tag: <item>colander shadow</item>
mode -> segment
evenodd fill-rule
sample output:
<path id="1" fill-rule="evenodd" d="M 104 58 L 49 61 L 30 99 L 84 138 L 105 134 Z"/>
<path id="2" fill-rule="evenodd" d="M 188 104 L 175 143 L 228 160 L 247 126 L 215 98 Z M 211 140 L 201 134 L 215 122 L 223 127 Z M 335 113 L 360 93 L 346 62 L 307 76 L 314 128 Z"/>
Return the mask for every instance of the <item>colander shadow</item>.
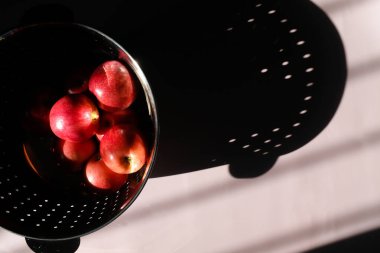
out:
<path id="1" fill-rule="evenodd" d="M 216 10 L 213 5 L 202 4 L 201 10 L 196 3 L 190 6 L 179 3 L 168 10 L 163 8 L 137 30 L 118 35 L 120 40 L 130 47 L 145 71 L 156 96 L 160 118 L 160 137 L 158 156 L 151 177 L 158 177 L 186 173 L 229 163 L 232 176 L 240 178 L 260 176 L 272 167 L 279 156 L 297 150 L 317 136 L 331 121 L 338 107 L 343 94 L 347 76 L 347 70 L 344 47 L 338 32 L 327 15 L 314 4 L 307 0 L 287 1 L 273 1 L 247 1 L 221 2 Z M 197 18 L 192 17 L 197 13 Z"/>

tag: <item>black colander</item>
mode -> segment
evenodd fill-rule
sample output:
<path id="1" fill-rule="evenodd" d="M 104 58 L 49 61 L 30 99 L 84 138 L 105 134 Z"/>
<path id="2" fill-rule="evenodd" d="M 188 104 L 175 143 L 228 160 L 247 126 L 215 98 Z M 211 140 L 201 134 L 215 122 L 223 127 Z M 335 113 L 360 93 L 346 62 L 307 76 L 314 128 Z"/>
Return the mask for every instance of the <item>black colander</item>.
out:
<path id="1" fill-rule="evenodd" d="M 78 238 L 102 227 L 111 222 L 130 206 L 142 189 L 150 173 L 156 149 L 158 129 L 155 102 L 148 83 L 142 71 L 132 57 L 120 46 L 110 38 L 96 30 L 83 25 L 57 23 L 31 25 L 15 29 L 0 37 L 0 81 L 1 91 L 0 162 L 0 225 L 4 228 L 26 237 L 29 245 L 38 252 L 56 252 L 51 248 L 55 245 L 62 246 L 71 239 Z M 139 126 L 145 137 L 148 148 L 148 159 L 144 167 L 136 173 L 130 174 L 126 183 L 118 191 L 102 191 L 89 187 L 81 171 L 66 174 L 61 164 L 54 159 L 54 141 L 31 115 L 31 105 L 50 105 L 67 91 L 67 82 L 81 84 L 94 68 L 105 60 L 118 60 L 124 63 L 131 71 L 138 86 L 138 97 L 131 107 L 139 118 Z M 29 163 L 31 153 L 33 151 L 34 161 Z"/>

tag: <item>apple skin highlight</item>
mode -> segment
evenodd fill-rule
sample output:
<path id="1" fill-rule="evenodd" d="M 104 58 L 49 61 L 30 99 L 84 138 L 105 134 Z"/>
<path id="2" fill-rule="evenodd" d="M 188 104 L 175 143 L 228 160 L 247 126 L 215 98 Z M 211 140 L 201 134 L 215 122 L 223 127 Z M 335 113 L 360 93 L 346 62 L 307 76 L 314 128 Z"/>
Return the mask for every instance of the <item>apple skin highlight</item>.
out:
<path id="1" fill-rule="evenodd" d="M 132 104 L 136 97 L 136 88 L 131 76 L 128 70 L 124 65 L 117 61 L 106 61 L 95 69 L 90 78 L 89 83 L 89 89 L 95 96 L 99 102 L 99 107 L 104 110 L 109 111 L 114 111 L 123 110 L 127 108 Z"/>
<path id="2" fill-rule="evenodd" d="M 128 174 L 133 173 L 141 169 L 145 163 L 147 158 L 147 150 L 146 145 L 140 133 L 134 126 L 130 125 L 116 125 L 109 129 L 105 134 L 100 142 L 100 154 L 105 164 L 112 170 L 117 173 L 124 174 Z"/>
<path id="3" fill-rule="evenodd" d="M 99 123 L 99 112 L 96 106 L 89 98 L 84 95 L 76 95 L 67 95 L 58 100 L 53 106 L 50 111 L 49 118 L 51 130 L 56 136 L 64 140 L 72 142 L 82 142 L 87 140 L 94 135 Z"/>
<path id="4" fill-rule="evenodd" d="M 127 179 L 127 175 L 119 174 L 114 172 L 108 168 L 98 154 L 92 157 L 87 164 L 85 170 L 85 175 L 87 180 L 91 186 L 97 189 L 103 190 L 107 190 L 116 191 L 126 183 Z"/>

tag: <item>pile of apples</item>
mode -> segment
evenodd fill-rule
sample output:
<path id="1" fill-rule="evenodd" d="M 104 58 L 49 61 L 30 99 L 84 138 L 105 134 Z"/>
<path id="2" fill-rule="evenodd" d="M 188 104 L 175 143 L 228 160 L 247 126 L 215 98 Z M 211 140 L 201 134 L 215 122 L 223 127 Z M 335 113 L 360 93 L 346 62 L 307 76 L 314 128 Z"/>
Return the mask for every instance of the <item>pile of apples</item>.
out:
<path id="1" fill-rule="evenodd" d="M 126 183 L 129 174 L 139 171 L 146 164 L 147 154 L 147 149 L 144 137 L 137 127 L 135 114 L 129 107 L 136 100 L 137 88 L 128 69 L 120 61 L 113 60 L 104 62 L 95 69 L 90 76 L 88 84 L 79 89 L 73 90 L 56 101 L 50 110 L 49 117 L 50 128 L 54 135 L 59 138 L 61 144 L 59 149 L 60 155 L 71 162 L 75 168 L 84 169 L 84 174 L 88 183 L 97 189 L 108 190 L 116 190 Z"/>

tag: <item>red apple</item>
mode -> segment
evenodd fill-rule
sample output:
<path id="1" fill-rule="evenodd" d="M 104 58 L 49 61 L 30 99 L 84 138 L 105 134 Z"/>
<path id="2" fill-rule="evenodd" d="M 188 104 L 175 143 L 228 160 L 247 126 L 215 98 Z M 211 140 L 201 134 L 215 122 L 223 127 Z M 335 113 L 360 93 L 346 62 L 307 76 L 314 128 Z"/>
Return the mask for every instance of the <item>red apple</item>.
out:
<path id="1" fill-rule="evenodd" d="M 102 64 L 95 69 L 90 78 L 89 83 L 89 89 L 95 96 L 98 100 L 100 104 L 99 106 L 104 110 L 111 111 L 123 110 L 129 107 L 135 99 L 136 95 L 136 88 L 131 76 L 127 68 L 121 63 L 117 61 L 113 60 L 114 61 L 107 61 Z"/>
<path id="2" fill-rule="evenodd" d="M 117 173 L 124 174 L 128 174 L 133 173 L 137 171 L 145 164 L 147 155 L 146 145 L 139 131 L 132 125 L 115 125 L 108 130 L 103 137 L 100 143 L 100 153 L 103 160 L 106 165 L 112 170 Z"/>
<path id="3" fill-rule="evenodd" d="M 49 116 L 51 129 L 55 135 L 64 140 L 72 142 L 81 142 L 89 139 L 94 135 L 99 123 L 99 113 L 97 108 L 93 102 L 89 98 L 84 95 L 76 94 L 67 95 L 58 100 L 51 109 Z"/>
<path id="4" fill-rule="evenodd" d="M 99 155 L 94 155 L 88 162 L 85 169 L 85 173 L 87 181 L 94 187 L 99 189 L 106 190 L 113 190 L 113 191 L 117 190 L 126 183 L 127 177 L 126 175 L 116 173 L 109 169 L 105 164 L 102 159 L 100 159 Z"/>
<path id="5" fill-rule="evenodd" d="M 61 151 L 64 158 L 75 164 L 81 164 L 87 160 L 95 153 L 96 149 L 97 148 L 94 140 L 90 139 L 83 142 L 76 142 L 62 141 L 62 144 Z"/>
<path id="6" fill-rule="evenodd" d="M 96 135 L 99 141 L 101 140 L 107 130 L 111 128 L 113 126 L 119 124 L 130 124 L 135 125 L 137 124 L 137 120 L 136 116 L 132 110 L 128 109 L 125 110 L 113 112 L 109 112 L 103 111 L 101 114 L 99 127 L 96 132 Z"/>

